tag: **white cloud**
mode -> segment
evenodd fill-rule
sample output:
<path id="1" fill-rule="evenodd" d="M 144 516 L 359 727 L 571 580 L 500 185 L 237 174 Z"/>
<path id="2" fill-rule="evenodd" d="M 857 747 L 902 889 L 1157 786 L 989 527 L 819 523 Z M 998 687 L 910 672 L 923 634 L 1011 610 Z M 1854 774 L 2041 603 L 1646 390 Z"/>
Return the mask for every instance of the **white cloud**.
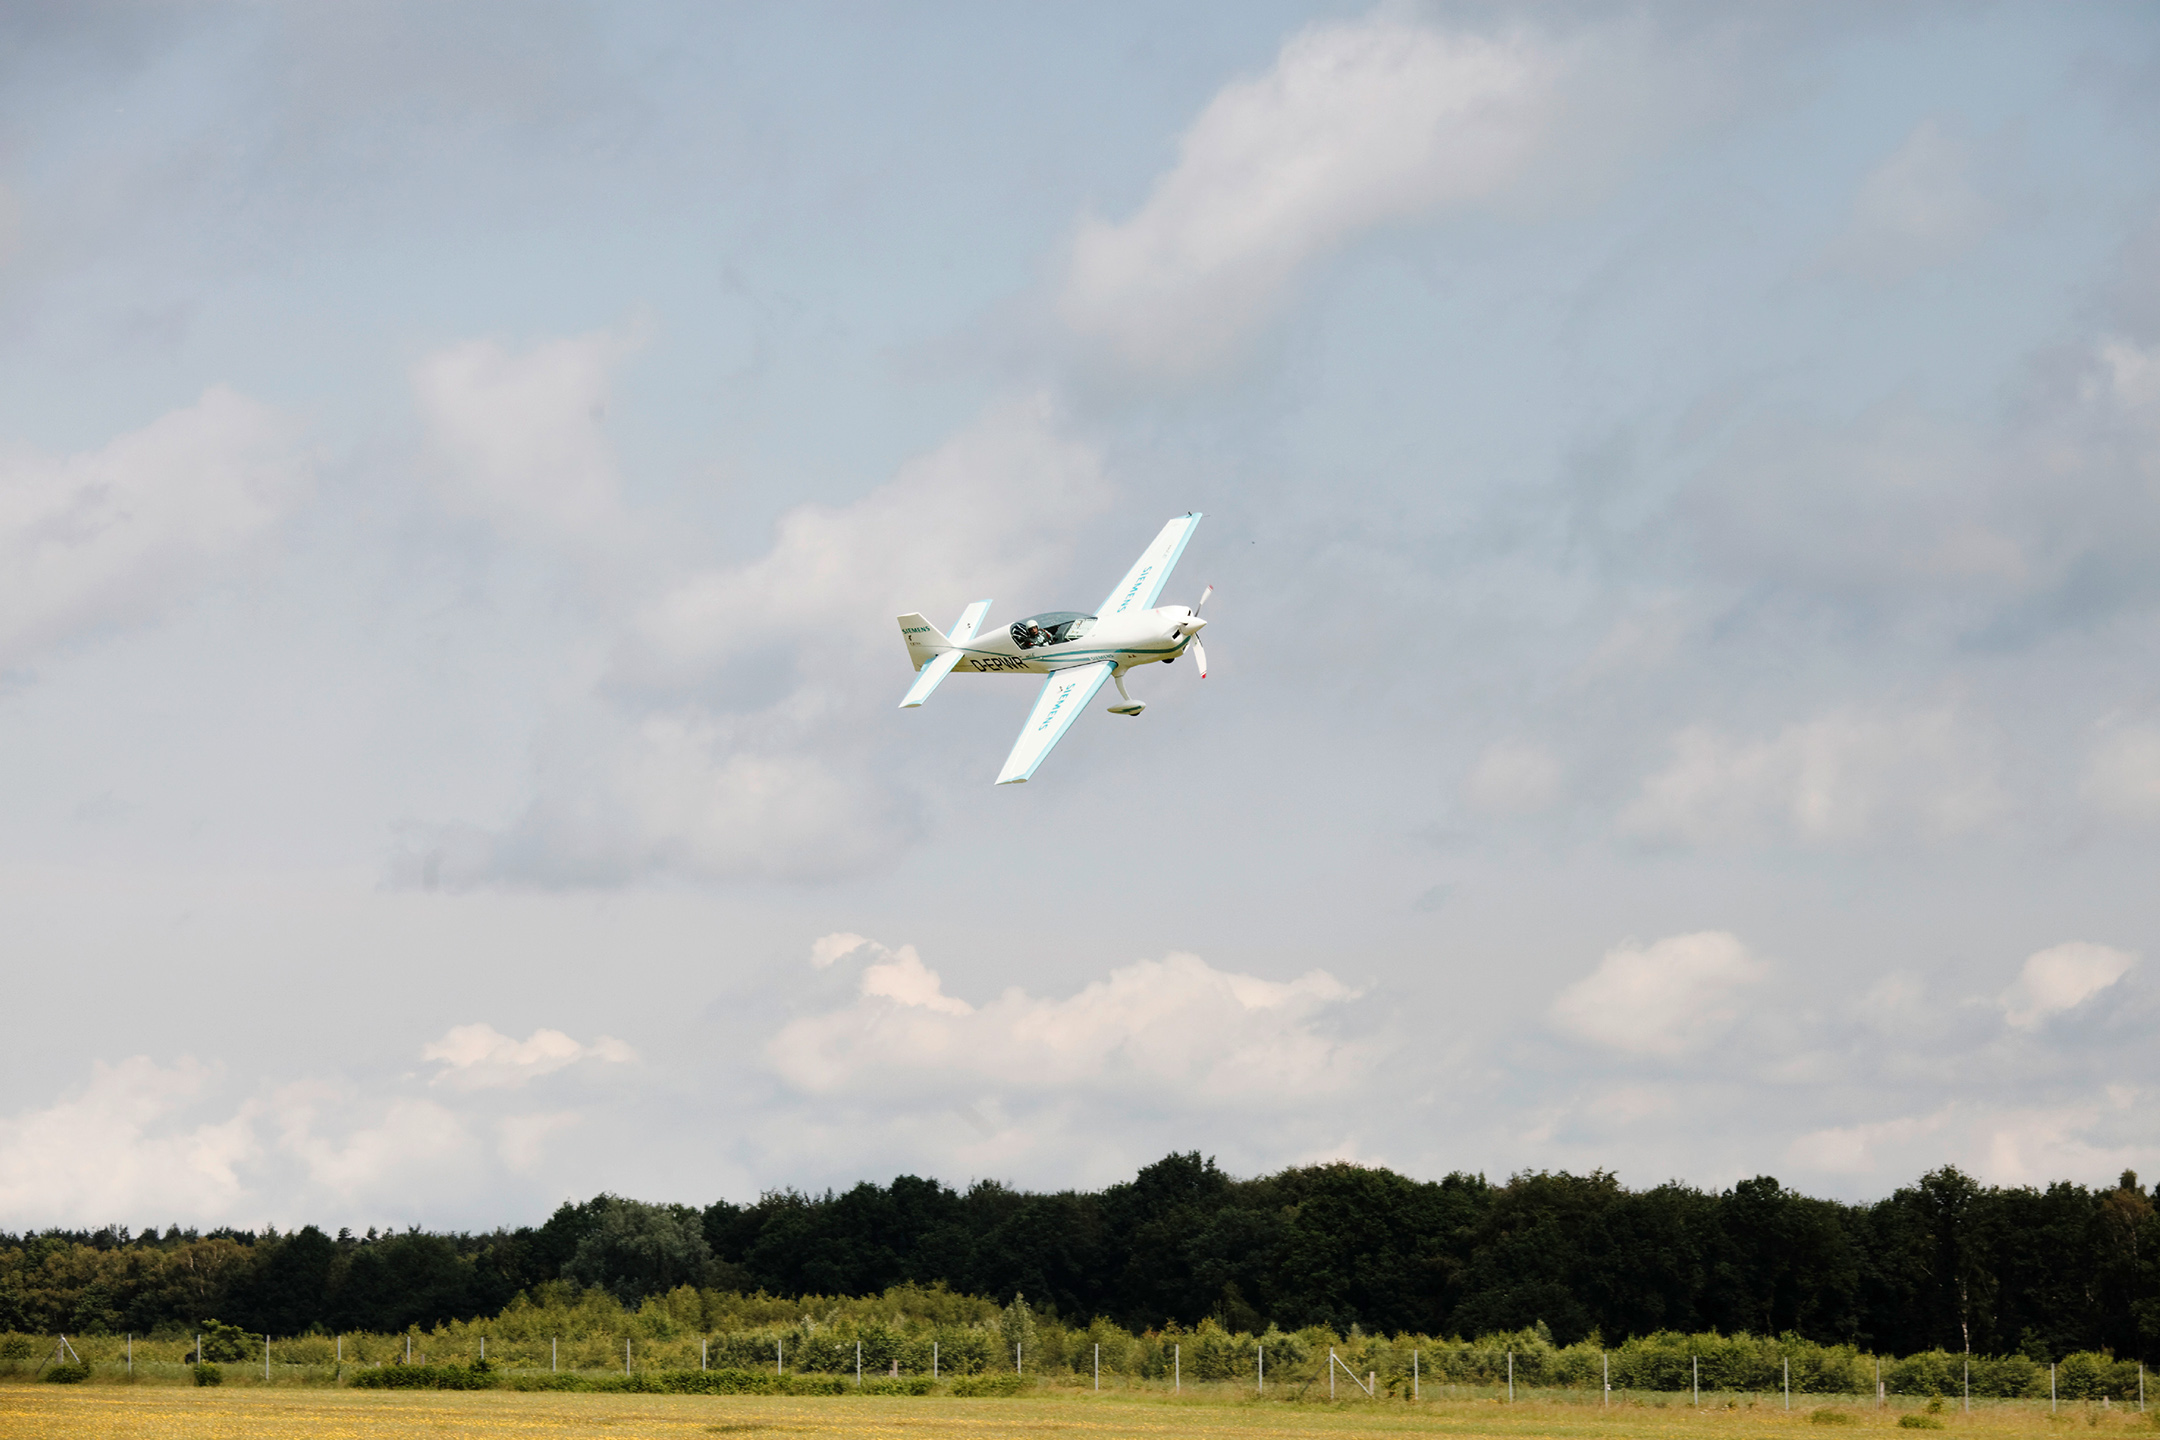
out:
<path id="1" fill-rule="evenodd" d="M 2057 1106 L 1997 1105 L 1957 1100 L 1926 1113 L 1814 1130 L 1796 1137 L 1786 1148 L 1788 1163 L 1801 1170 L 1843 1177 L 1876 1177 L 1902 1182 L 1947 1162 L 1998 1185 L 2031 1185 L 2066 1179 L 2105 1184 L 2125 1168 L 2149 1167 L 2160 1150 L 2148 1136 L 2134 1141 L 2117 1136 L 2125 1120 L 2134 1120 L 2139 1094 L 2129 1087 L 2113 1086 Z"/>
<path id="2" fill-rule="evenodd" d="M 1563 990 L 1550 1008 L 1550 1019 L 1562 1031 L 1627 1054 L 1672 1059 L 1700 1050 L 1720 1038 L 1740 1016 L 1744 993 L 1768 976 L 1769 965 L 1751 955 L 1739 939 L 1728 932 L 1708 931 L 1667 937 L 1645 946 L 1630 940 L 1608 952 L 1592 973 Z"/>
<path id="3" fill-rule="evenodd" d="M 1899 714 L 1873 714 L 1847 709 L 1788 726 L 1767 739 L 1730 738 L 1706 727 L 1690 727 L 1675 737 L 1668 767 L 1647 778 L 1618 821 L 1623 831 L 1650 839 L 1695 844 L 1778 837 L 1813 844 L 1866 843 L 1897 833 L 1941 838 L 1970 832 L 1997 818 L 2007 806 L 1992 745 L 1949 709 Z"/>
<path id="4" fill-rule="evenodd" d="M 930 452 L 904 464 L 890 482 L 844 508 L 810 503 L 785 513 L 769 553 L 745 566 L 705 571 L 670 587 L 637 616 L 618 662 L 618 679 L 629 686 L 697 685 L 729 660 L 778 643 L 799 648 L 798 678 L 822 694 L 819 671 L 833 661 L 899 654 L 895 615 L 945 605 L 956 613 L 968 600 L 1039 587 L 1065 558 L 1060 535 L 1101 511 L 1110 496 L 1096 448 L 1066 433 L 1056 407 L 1046 395 L 994 406 Z"/>
<path id="5" fill-rule="evenodd" d="M 549 340 L 515 354 L 493 340 L 468 340 L 425 357 L 413 367 L 411 380 L 445 496 L 455 507 L 525 533 L 585 546 L 612 537 L 623 523 L 620 472 L 604 427 L 611 370 L 634 346 L 619 335 L 603 333 Z"/>
<path id="6" fill-rule="evenodd" d="M 2018 979 L 1997 998 L 2011 1027 L 2031 1030 L 2048 1016 L 2072 1009 L 2118 982 L 2137 960 L 2133 954 L 2107 946 L 2084 942 L 2065 942 L 2033 954 L 2024 962 Z"/>
<path id="7" fill-rule="evenodd" d="M 0 670 L 24 663 L 43 649 L 88 630 L 142 619 L 205 579 L 213 567 L 262 535 L 281 516 L 306 477 L 295 428 L 280 412 L 218 385 L 194 403 L 91 452 L 56 458 L 18 452 L 0 457 Z"/>
<path id="8" fill-rule="evenodd" d="M 816 969 L 825 969 L 870 942 L 866 937 L 849 932 L 837 932 L 821 937 L 813 942 L 811 960 Z"/>
<path id="9" fill-rule="evenodd" d="M 1827 258 L 1838 267 L 1870 279 L 1892 282 L 1928 265 L 1956 257 L 1986 235 L 1999 222 L 1999 211 L 1974 184 L 1975 148 L 1940 120 L 1922 121 L 1861 183 L 1854 197 L 1847 227 L 1831 245 Z"/>
<path id="10" fill-rule="evenodd" d="M 423 1058 L 442 1065 L 430 1084 L 448 1084 L 461 1089 L 512 1088 L 586 1060 L 620 1064 L 635 1061 L 635 1053 L 621 1041 L 603 1034 L 588 1046 L 555 1029 L 540 1028 L 524 1041 L 514 1040 L 482 1022 L 453 1027 L 423 1050 Z"/>
<path id="11" fill-rule="evenodd" d="M 1058 305 L 1061 318 L 1078 334 L 1101 341 L 1124 363 L 1142 372 L 1184 376 L 1217 364 L 1276 309 L 1301 267 L 1362 231 L 1439 208 L 1488 200 L 1518 177 L 1550 126 L 1566 66 L 1555 48 L 1522 35 L 1497 38 L 1442 31 L 1384 10 L 1361 20 L 1317 24 L 1290 38 L 1267 74 L 1232 83 L 1219 92 L 1181 139 L 1178 159 L 1135 214 L 1121 223 L 1089 218 L 1077 232 Z"/>
<path id="12" fill-rule="evenodd" d="M 402 878 L 457 886 L 491 882 L 612 883 L 657 871 L 720 878 L 828 879 L 879 865 L 916 832 L 907 770 L 877 763 L 872 732 L 910 675 L 894 617 L 913 609 L 958 611 L 969 599 L 1038 591 L 1065 565 L 1073 525 L 1099 511 L 1109 494 L 1096 449 L 1064 434 L 1052 406 L 1042 397 L 995 407 L 852 506 L 802 505 L 783 516 L 771 551 L 743 567 L 706 571 L 669 585 L 628 624 L 607 682 L 557 716 L 542 751 L 538 789 L 525 814 L 500 833 L 463 826 L 416 830 L 416 851 L 399 864 Z"/>
<path id="13" fill-rule="evenodd" d="M 1560 796 L 1562 777 L 1560 762 L 1547 749 L 1530 742 L 1512 739 L 1495 742 L 1484 751 L 1466 780 L 1466 793 L 1472 804 L 1485 811 L 1498 814 L 1537 812 L 1549 807 Z"/>
<path id="14" fill-rule="evenodd" d="M 2101 811 L 2131 819 L 2160 819 L 2160 729 L 2149 725 L 2127 725 L 2105 731 L 2096 741 L 2089 756 L 2082 787 L 2084 798 Z"/>
<path id="15" fill-rule="evenodd" d="M 277 1088 L 266 1109 L 280 1132 L 275 1146 L 281 1158 L 299 1163 L 309 1184 L 341 1204 L 388 1199 L 408 1188 L 439 1186 L 474 1167 L 473 1136 L 461 1116 L 440 1102 L 424 1097 L 398 1096 L 379 1102 L 349 1096 L 343 1087 L 317 1082 L 301 1082 Z M 357 1109 L 364 1118 L 331 1135 L 318 1128 L 324 1108 Z"/>
<path id="16" fill-rule="evenodd" d="M 89 1084 L 80 1092 L 49 1107 L 0 1120 L 0 1212 L 18 1223 L 94 1224 L 150 1212 L 168 1215 L 221 1215 L 229 1212 L 244 1190 L 239 1168 L 259 1152 L 250 1113 L 244 1110 L 220 1122 L 191 1125 L 171 1123 L 208 1088 L 211 1071 L 188 1060 L 168 1068 L 136 1056 L 116 1064 L 95 1063 Z"/>
<path id="17" fill-rule="evenodd" d="M 1037 998 L 1015 987 L 979 1006 L 943 992 L 941 980 L 909 946 L 895 951 L 873 943 L 857 1001 L 840 1010 L 794 1020 L 773 1037 L 766 1052 L 777 1073 L 798 1089 L 815 1095 L 904 1096 L 944 1107 L 984 1090 L 1047 1096 L 1174 1090 L 1182 1103 L 1258 1104 L 1339 1094 L 1363 1076 L 1374 1055 L 1368 1046 L 1329 1035 L 1325 1021 L 1356 994 L 1322 970 L 1283 983 L 1215 969 L 1193 955 L 1177 954 L 1124 966 L 1066 998 Z"/>

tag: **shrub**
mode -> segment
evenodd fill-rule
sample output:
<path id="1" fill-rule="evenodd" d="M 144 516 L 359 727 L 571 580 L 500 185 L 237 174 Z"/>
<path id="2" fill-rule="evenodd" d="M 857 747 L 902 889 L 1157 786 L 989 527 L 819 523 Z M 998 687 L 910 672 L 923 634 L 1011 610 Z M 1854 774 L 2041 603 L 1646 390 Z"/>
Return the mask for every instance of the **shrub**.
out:
<path id="1" fill-rule="evenodd" d="M 929 1376 L 892 1377 L 886 1376 L 866 1378 L 861 1387 L 861 1393 L 871 1395 L 895 1395 L 920 1396 L 930 1394 L 934 1384 Z"/>
<path id="2" fill-rule="evenodd" d="M 1808 1418 L 1811 1423 L 1823 1425 L 1852 1425 L 1857 1423 L 1852 1411 L 1827 1407 L 1819 1407 L 1810 1412 Z"/>
<path id="3" fill-rule="evenodd" d="M 1908 1413 L 1900 1416 L 1898 1424 L 1901 1428 L 1918 1429 L 1944 1428 L 1944 1421 L 1933 1415 L 1921 1413 Z"/>
<path id="4" fill-rule="evenodd" d="M 197 1386 L 213 1386 L 221 1384 L 223 1378 L 221 1366 L 213 1363 L 203 1362 L 193 1365 L 191 1371 L 194 1382 Z"/>
<path id="5" fill-rule="evenodd" d="M 13 1361 L 28 1360 L 36 1351 L 31 1337 L 22 1334 L 10 1333 L 0 1338 L 0 1360 Z"/>
<path id="6" fill-rule="evenodd" d="M 959 1397 L 984 1397 L 1017 1395 L 1026 1387 L 1026 1379 L 1022 1374 L 1006 1372 L 966 1376 L 954 1381 L 952 1393 Z"/>
<path id="7" fill-rule="evenodd" d="M 215 1319 L 203 1321 L 199 1331 L 200 1354 L 193 1358 L 203 1362 L 234 1362 L 261 1358 L 260 1337 Z"/>
<path id="8" fill-rule="evenodd" d="M 451 1365 L 391 1365 L 358 1370 L 350 1382 L 356 1388 L 466 1390 L 496 1388 L 499 1378 L 489 1371 L 467 1366 Z"/>
<path id="9" fill-rule="evenodd" d="M 65 1384 L 81 1383 L 89 1379 L 91 1372 L 90 1366 L 84 1361 L 57 1363 L 45 1369 L 39 1378 L 48 1383 Z"/>

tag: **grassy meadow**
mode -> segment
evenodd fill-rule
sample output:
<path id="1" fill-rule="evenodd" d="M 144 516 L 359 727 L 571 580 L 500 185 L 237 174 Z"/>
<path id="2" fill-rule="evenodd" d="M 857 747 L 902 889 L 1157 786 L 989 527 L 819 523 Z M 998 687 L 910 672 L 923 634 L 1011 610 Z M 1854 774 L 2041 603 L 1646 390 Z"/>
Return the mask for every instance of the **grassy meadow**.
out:
<path id="1" fill-rule="evenodd" d="M 129 1440 L 415 1440 L 452 1434 L 484 1440 L 551 1440 L 555 1437 L 805 1436 L 852 1440 L 969 1440 L 1016 1436 L 1144 1437 L 1148 1440 L 1235 1440 L 1312 1435 L 1343 1436 L 1579 1437 L 1618 1440 L 1723 1440 L 1907 1434 L 1898 1419 L 1927 1413 L 1920 1403 L 1797 1405 L 1789 1412 L 1758 1396 L 1706 1396 L 1700 1408 L 1672 1396 L 1633 1397 L 1607 1408 L 1575 1398 L 1527 1395 L 1511 1405 L 1492 1398 L 1428 1398 L 1422 1401 L 1255 1398 L 1239 1386 L 1192 1386 L 1175 1396 L 1159 1385 L 1128 1385 L 1098 1393 L 1059 1386 L 1008 1399 L 702 1396 L 481 1392 L 372 1392 L 277 1385 L 197 1389 L 100 1381 L 75 1386 L 0 1385 L 0 1434 L 11 1440 L 73 1440 L 84 1435 Z M 1938 1416 L 1943 1429 L 1972 1437 L 2144 1435 L 2156 1428 L 2136 1410 L 2078 1403 L 2051 1414 L 2045 1401 L 1979 1402 L 1969 1416 L 1951 1406 Z"/>

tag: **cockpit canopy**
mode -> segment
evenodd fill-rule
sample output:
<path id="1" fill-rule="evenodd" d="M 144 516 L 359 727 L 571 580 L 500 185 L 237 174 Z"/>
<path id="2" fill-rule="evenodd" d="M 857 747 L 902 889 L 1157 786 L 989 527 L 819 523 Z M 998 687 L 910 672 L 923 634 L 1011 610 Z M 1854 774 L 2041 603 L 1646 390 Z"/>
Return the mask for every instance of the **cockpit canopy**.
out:
<path id="1" fill-rule="evenodd" d="M 1044 612 L 1012 622 L 1010 633 L 1015 643 L 1023 650 L 1052 645 L 1080 638 L 1092 630 L 1096 617 L 1078 612 Z"/>

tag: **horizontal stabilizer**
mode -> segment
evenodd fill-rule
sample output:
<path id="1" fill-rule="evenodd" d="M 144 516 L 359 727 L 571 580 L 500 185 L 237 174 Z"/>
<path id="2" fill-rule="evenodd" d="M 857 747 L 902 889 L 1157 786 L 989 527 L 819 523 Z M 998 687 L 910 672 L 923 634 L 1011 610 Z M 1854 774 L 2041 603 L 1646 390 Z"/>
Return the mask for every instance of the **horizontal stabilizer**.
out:
<path id="1" fill-rule="evenodd" d="M 900 703 L 899 709 L 920 707 L 963 657 L 961 651 L 953 649 L 936 656 L 924 666 Z"/>

